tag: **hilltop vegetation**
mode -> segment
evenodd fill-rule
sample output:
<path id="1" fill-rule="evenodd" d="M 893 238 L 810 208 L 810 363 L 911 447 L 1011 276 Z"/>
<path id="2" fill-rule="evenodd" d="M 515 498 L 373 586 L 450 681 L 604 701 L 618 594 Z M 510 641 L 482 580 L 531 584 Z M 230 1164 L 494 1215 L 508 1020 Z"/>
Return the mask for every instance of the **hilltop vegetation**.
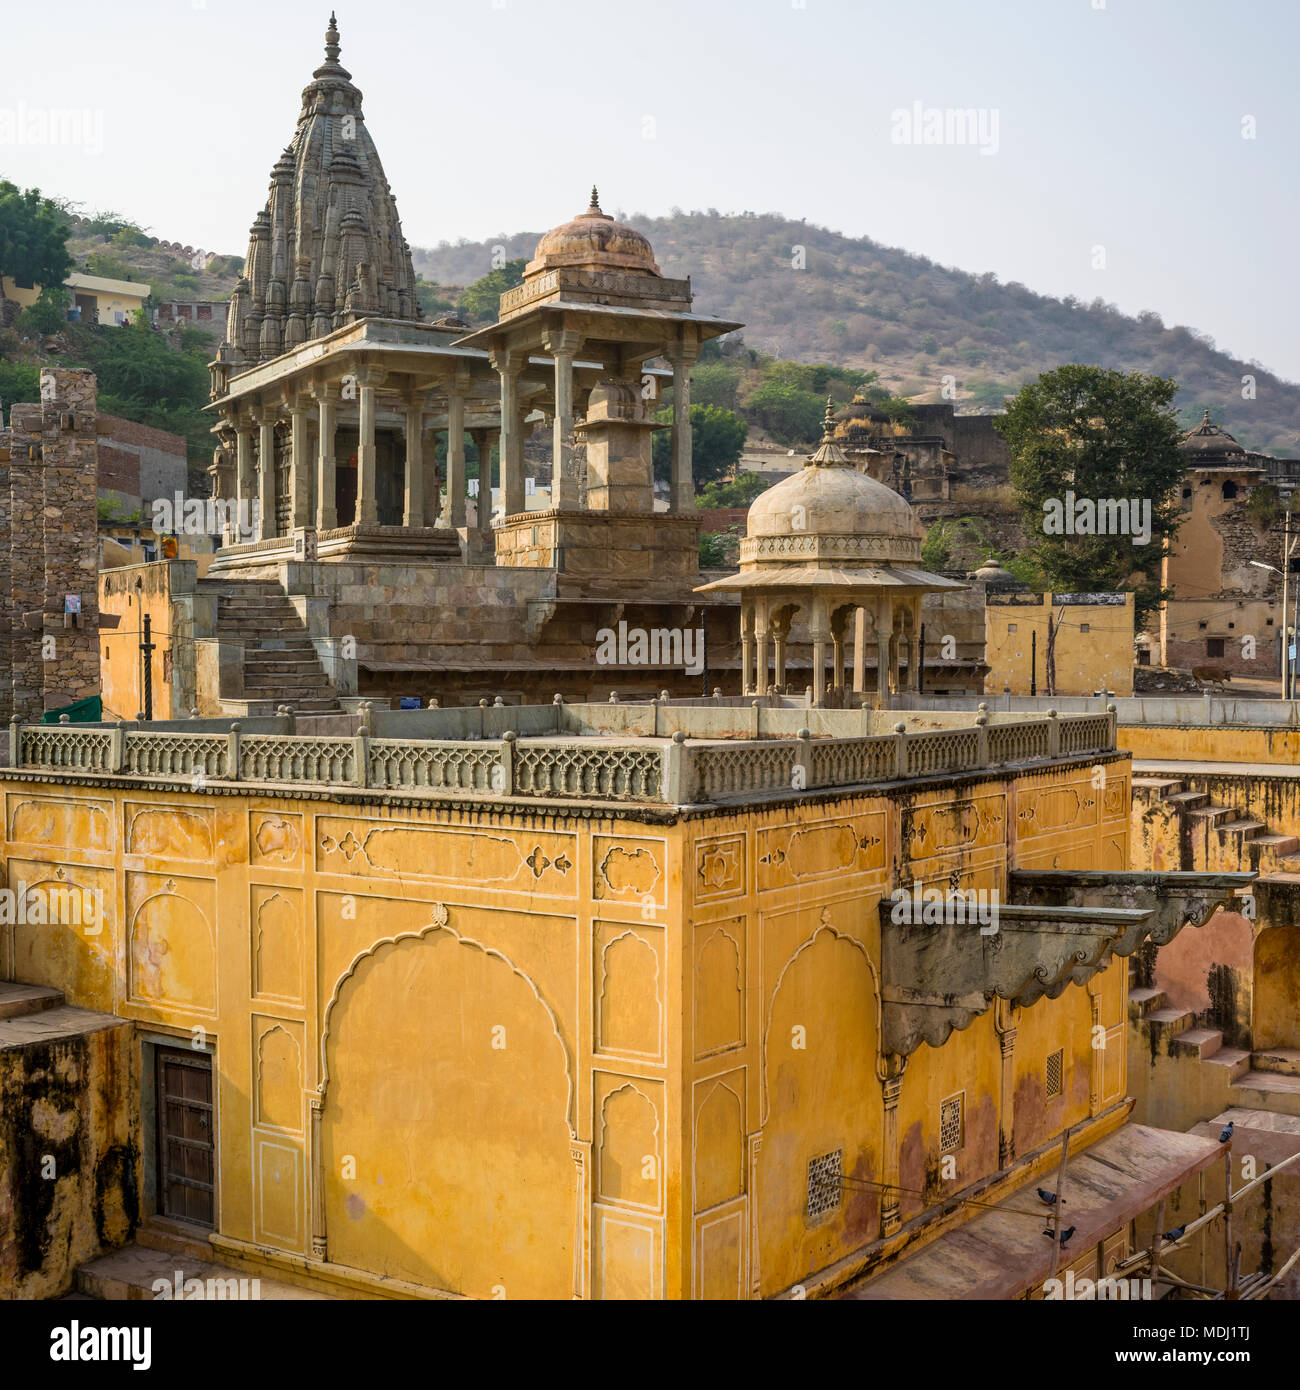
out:
<path id="1" fill-rule="evenodd" d="M 1155 311 L 1129 317 L 1098 299 L 1089 304 L 1040 295 L 1022 285 L 948 268 L 865 238 L 853 238 L 776 214 L 674 213 L 666 218 L 627 217 L 623 219 L 649 237 L 665 275 L 692 277 L 698 310 L 744 322 L 747 345 L 773 357 L 876 371 L 888 391 L 916 400 L 939 400 L 945 375 L 955 378 L 957 407 L 966 410 L 1000 409 L 1006 396 L 1044 371 L 1072 362 L 1173 377 L 1181 386 L 1176 403 L 1188 424 L 1207 406 L 1247 447 L 1277 454 L 1300 454 L 1300 386 L 1282 381 L 1256 363 L 1243 362 L 1217 350 L 1210 338 L 1189 327 L 1166 327 Z M 540 231 L 414 250 L 415 266 L 431 283 L 467 287 L 504 260 L 532 257 Z M 1257 399 L 1242 399 L 1242 377 L 1254 376 Z M 792 268 L 800 246 L 805 269 Z"/>

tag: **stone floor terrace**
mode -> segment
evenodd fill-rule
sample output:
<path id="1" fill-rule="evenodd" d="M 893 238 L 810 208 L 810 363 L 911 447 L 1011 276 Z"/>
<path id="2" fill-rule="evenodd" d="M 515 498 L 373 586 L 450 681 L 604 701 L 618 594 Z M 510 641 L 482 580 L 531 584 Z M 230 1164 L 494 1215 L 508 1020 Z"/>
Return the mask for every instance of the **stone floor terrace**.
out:
<path id="1" fill-rule="evenodd" d="M 302 717 L 287 711 L 273 718 L 11 727 L 4 777 L 55 781 L 188 784 L 189 789 L 350 795 L 371 792 L 418 800 L 608 802 L 682 808 L 802 795 L 812 791 L 951 777 L 1116 753 L 1115 711 L 1069 715 L 974 711 L 824 710 L 785 697 L 658 700 L 642 703 L 564 704 L 558 696 L 553 704 L 387 711 L 365 705 L 355 714 Z"/>

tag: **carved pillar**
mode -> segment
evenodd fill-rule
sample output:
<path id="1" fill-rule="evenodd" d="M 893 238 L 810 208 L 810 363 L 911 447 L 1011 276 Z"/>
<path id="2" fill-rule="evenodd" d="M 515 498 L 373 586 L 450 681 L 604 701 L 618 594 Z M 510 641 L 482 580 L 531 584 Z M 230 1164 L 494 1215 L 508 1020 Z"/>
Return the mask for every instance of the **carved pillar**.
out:
<path id="1" fill-rule="evenodd" d="M 832 615 L 829 626 L 832 644 L 832 660 L 834 675 L 831 687 L 832 691 L 841 691 L 844 682 L 845 630 L 849 610 L 841 608 Z"/>
<path id="2" fill-rule="evenodd" d="M 813 650 L 813 705 L 822 708 L 826 695 L 825 674 L 827 641 L 830 635 L 825 599 L 818 594 L 812 601 L 809 627 Z"/>
<path id="3" fill-rule="evenodd" d="M 1089 1095 L 1091 1116 L 1099 1115 L 1101 1108 L 1101 1098 L 1104 1082 L 1103 1072 L 1106 1048 L 1093 1045 L 1090 1050 Z M 1094 975 L 1087 984 L 1091 1014 L 1091 1039 L 1101 1037 L 1104 1044 L 1110 1044 L 1103 1028 L 1099 1034 L 1101 1027 L 1101 1001 L 1102 975 Z M 1128 967 L 1123 961 L 1123 969 Z M 1064 1089 L 1066 1077 L 1062 1081 Z"/>
<path id="4" fill-rule="evenodd" d="M 405 452 L 403 526 L 408 527 L 419 527 L 424 524 L 425 502 L 425 470 L 423 424 L 424 392 L 414 392 L 404 398 L 405 415 L 404 420 Z"/>
<path id="5" fill-rule="evenodd" d="M 464 415 L 468 378 L 458 375 L 448 388 L 447 467 L 447 501 L 446 505 L 447 523 L 452 528 L 463 528 L 466 524 L 466 492 L 464 430 Z"/>
<path id="6" fill-rule="evenodd" d="M 327 1260 L 324 1157 L 322 1138 L 322 1120 L 324 1096 L 318 1093 L 310 1097 L 311 1149 L 311 1249 L 313 1257 L 322 1261 Z"/>
<path id="7" fill-rule="evenodd" d="M 309 397 L 297 394 L 289 400 L 291 427 L 291 530 L 309 528 L 313 524 L 310 511 L 311 465 L 309 439 Z"/>
<path id="8" fill-rule="evenodd" d="M 490 453 L 488 442 L 489 431 L 483 427 L 468 431 L 475 445 L 478 458 L 478 495 L 476 501 L 476 522 L 475 529 L 481 533 L 490 528 L 484 525 L 485 510 L 490 511 L 490 492 L 491 476 Z"/>
<path id="9" fill-rule="evenodd" d="M 479 515 L 480 529 L 491 550 L 492 514 L 493 510 L 491 457 L 494 449 L 498 452 L 497 470 L 498 490 L 503 489 L 503 479 L 504 456 L 501 447 L 502 430 L 495 428 L 484 430 L 485 442 L 483 453 L 485 474 L 481 476 L 480 487 L 480 506 Z"/>
<path id="10" fill-rule="evenodd" d="M 877 648 L 877 701 L 882 708 L 887 704 L 890 692 L 889 678 L 890 656 L 890 640 L 892 629 L 892 609 L 888 599 L 883 598 L 878 602 L 876 622 Z"/>
<path id="11" fill-rule="evenodd" d="M 259 478 L 258 498 L 260 513 L 259 540 L 274 538 L 277 533 L 276 520 L 275 466 L 275 429 L 278 413 L 275 408 L 263 408 L 257 412 L 256 417 L 259 428 L 258 460 Z"/>
<path id="12" fill-rule="evenodd" d="M 357 371 L 356 376 L 359 389 L 359 439 L 357 473 L 357 521 L 361 524 L 375 525 L 378 521 L 377 499 L 376 406 L 376 388 L 384 381 L 384 374 L 376 368 L 364 368 Z"/>
<path id="13" fill-rule="evenodd" d="M 1002 1061 L 999 1112 L 999 1166 L 1004 1169 L 1009 1167 L 1014 1160 L 1014 1055 L 1018 1031 L 1014 1025 L 1014 1004 L 998 998 L 995 1002 L 995 1027 L 1000 1039 Z"/>
<path id="14" fill-rule="evenodd" d="M 753 647 L 754 609 L 752 601 L 742 599 L 741 616 L 741 695 L 753 694 Z"/>
<path id="15" fill-rule="evenodd" d="M 500 449 L 501 487 L 503 516 L 511 516 L 524 511 L 524 496 L 522 470 L 522 435 L 518 389 L 518 378 L 524 364 L 523 355 L 514 351 L 493 349 L 490 354 L 491 365 L 500 375 L 500 400 L 501 422 Z"/>
<path id="16" fill-rule="evenodd" d="M 314 389 L 313 393 L 318 406 L 318 445 L 316 499 L 316 523 L 318 530 L 334 529 L 338 524 L 336 498 L 336 415 L 335 386 L 327 383 Z"/>
<path id="17" fill-rule="evenodd" d="M 912 629 L 909 655 L 908 688 L 914 692 L 919 692 L 921 677 L 921 663 L 920 630 L 922 618 L 922 598 L 918 596 L 911 600 Z"/>
<path id="18" fill-rule="evenodd" d="M 236 513 L 238 531 L 232 538 L 236 541 L 253 539 L 250 511 L 250 504 L 255 494 L 253 454 L 253 430 L 250 422 L 241 418 L 236 433 L 236 495 L 238 502 Z"/>
<path id="19" fill-rule="evenodd" d="M 693 478 L 692 451 L 692 434 L 690 420 L 690 369 L 698 354 L 698 345 L 691 343 L 678 343 L 668 355 L 673 371 L 672 463 L 671 470 L 670 512 L 687 514 L 693 510 L 695 493 Z"/>
<path id="20" fill-rule="evenodd" d="M 555 412 L 553 426 L 553 459 L 551 493 L 551 508 L 571 508 L 577 505 L 577 489 L 572 460 L 574 443 L 573 360 L 582 345 L 581 335 L 572 331 L 548 331 L 543 334 L 543 348 L 554 357 Z"/>
<path id="21" fill-rule="evenodd" d="M 790 614 L 787 608 L 778 611 L 771 621 L 771 628 L 774 644 L 774 682 L 777 689 L 784 693 L 786 686 L 786 645 L 790 621 Z"/>
<path id="22" fill-rule="evenodd" d="M 882 1082 L 884 1110 L 884 1131 L 882 1161 L 884 1187 L 881 1200 L 880 1233 L 883 1238 L 896 1233 L 901 1226 L 899 1181 L 900 1165 L 899 1153 L 898 1106 L 907 1059 L 892 1054 L 888 1060 L 888 1073 Z"/>
<path id="23" fill-rule="evenodd" d="M 755 693 L 761 696 L 766 694 L 768 689 L 768 658 L 767 645 L 769 628 L 768 623 L 768 601 L 760 597 L 755 603 L 754 622 L 754 630 L 756 657 Z"/>
<path id="24" fill-rule="evenodd" d="M 853 673 L 853 691 L 861 696 L 865 690 L 866 609 L 859 605 L 854 611 L 854 650 Z"/>

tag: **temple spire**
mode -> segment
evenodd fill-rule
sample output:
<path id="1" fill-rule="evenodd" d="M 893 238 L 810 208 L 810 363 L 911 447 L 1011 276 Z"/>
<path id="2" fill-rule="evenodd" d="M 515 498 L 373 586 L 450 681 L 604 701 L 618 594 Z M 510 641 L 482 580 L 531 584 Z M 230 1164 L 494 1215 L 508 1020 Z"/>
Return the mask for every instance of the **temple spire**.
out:
<path id="1" fill-rule="evenodd" d="M 325 51 L 327 61 L 333 63 L 338 61 L 340 54 L 340 38 L 335 15 L 332 10 L 325 38 Z"/>

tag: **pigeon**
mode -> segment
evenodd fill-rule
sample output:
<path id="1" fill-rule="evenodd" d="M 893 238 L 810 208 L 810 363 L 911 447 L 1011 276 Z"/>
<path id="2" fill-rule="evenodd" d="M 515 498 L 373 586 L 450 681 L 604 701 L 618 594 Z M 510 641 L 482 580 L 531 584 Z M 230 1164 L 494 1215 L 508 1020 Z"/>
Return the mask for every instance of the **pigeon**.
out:
<path id="1" fill-rule="evenodd" d="M 1227 1143 L 1231 1140 L 1234 1130 L 1234 1122 L 1230 1121 L 1222 1130 L 1219 1139 L 1219 1143 Z"/>
<path id="2" fill-rule="evenodd" d="M 1060 1233 L 1059 1242 L 1062 1248 L 1066 1246 L 1074 1234 L 1076 1227 L 1072 1225 Z M 1054 1235 L 1050 1229 L 1044 1231 L 1043 1234 L 1050 1238 Z"/>
<path id="3" fill-rule="evenodd" d="M 1184 1224 L 1165 1232 L 1163 1236 L 1163 1240 L 1168 1243 L 1174 1243 L 1181 1239 L 1186 1230 L 1186 1222 Z"/>
<path id="4" fill-rule="evenodd" d="M 1038 1187 L 1036 1190 L 1038 1196 L 1043 1203 L 1050 1206 L 1056 1204 L 1058 1200 L 1058 1193 Z"/>

